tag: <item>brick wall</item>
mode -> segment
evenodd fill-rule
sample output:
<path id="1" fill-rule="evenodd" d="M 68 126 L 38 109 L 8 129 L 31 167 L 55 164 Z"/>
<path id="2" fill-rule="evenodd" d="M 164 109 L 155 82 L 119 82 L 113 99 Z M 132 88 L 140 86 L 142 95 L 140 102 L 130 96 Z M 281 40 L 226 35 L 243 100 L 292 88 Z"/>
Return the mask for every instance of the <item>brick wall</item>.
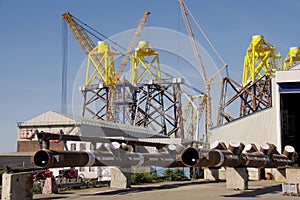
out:
<path id="1" fill-rule="evenodd" d="M 40 148 L 38 141 L 17 141 L 17 152 L 33 152 L 41 149 Z M 62 141 L 58 142 L 60 143 L 50 143 L 50 149 L 52 150 L 63 151 L 64 149 L 64 145 Z"/>

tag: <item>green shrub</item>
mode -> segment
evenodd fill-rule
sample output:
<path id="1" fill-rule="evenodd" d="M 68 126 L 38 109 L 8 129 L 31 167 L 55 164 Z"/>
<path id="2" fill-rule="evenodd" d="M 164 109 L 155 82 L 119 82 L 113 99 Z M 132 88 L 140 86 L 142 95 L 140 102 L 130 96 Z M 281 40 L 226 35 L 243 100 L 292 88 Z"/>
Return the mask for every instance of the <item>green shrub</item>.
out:
<path id="1" fill-rule="evenodd" d="M 42 193 L 42 189 L 40 183 L 39 182 L 35 182 L 34 181 L 32 190 L 33 194 L 41 194 Z"/>
<path id="2" fill-rule="evenodd" d="M 6 170 L 2 169 L 0 171 L 0 185 L 2 185 L 2 174 L 6 172 L 4 171 Z"/>
<path id="3" fill-rule="evenodd" d="M 135 184 L 152 183 L 162 181 L 162 179 L 161 178 L 157 176 L 156 172 L 152 172 L 148 173 L 143 171 L 144 170 L 137 170 L 131 174 L 131 183 L 134 184 Z"/>
<path id="4" fill-rule="evenodd" d="M 173 170 L 171 169 L 167 169 L 164 171 L 165 179 L 168 181 L 179 181 L 184 179 L 185 178 L 184 171 L 181 169 L 177 168 Z"/>

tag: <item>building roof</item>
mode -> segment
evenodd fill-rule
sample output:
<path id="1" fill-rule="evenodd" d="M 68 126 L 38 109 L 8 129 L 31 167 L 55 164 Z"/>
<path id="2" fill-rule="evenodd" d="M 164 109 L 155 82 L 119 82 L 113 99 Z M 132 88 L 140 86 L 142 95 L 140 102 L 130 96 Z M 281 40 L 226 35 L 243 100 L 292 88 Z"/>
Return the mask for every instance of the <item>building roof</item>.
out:
<path id="1" fill-rule="evenodd" d="M 18 128 L 32 128 L 55 127 L 80 127 L 79 135 L 86 136 L 107 136 L 120 137 L 118 136 L 127 137 L 157 137 L 155 138 L 162 137 L 168 137 L 162 135 L 155 131 L 148 128 L 127 125 L 118 123 L 103 121 L 104 120 L 91 119 L 77 116 L 68 114 L 65 114 L 53 111 L 48 111 L 29 120 L 24 122 L 18 123 Z"/>
<path id="2" fill-rule="evenodd" d="M 24 122 L 18 123 L 19 128 L 20 127 L 35 126 L 39 126 L 64 125 L 74 125 L 76 124 L 76 120 L 70 115 L 60 113 L 53 111 L 48 111 L 29 120 Z"/>

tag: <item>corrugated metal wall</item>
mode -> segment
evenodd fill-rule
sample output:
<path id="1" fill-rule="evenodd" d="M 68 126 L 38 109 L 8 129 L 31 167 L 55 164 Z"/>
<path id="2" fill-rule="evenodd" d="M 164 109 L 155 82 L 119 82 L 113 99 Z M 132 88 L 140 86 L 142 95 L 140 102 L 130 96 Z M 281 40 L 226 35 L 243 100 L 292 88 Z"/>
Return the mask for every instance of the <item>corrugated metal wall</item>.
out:
<path id="1" fill-rule="evenodd" d="M 278 148 L 281 145 L 280 140 L 277 136 L 277 126 L 276 109 L 273 107 L 267 109 L 231 122 L 222 126 L 211 129 L 211 142 L 217 141 L 224 141 L 227 145 L 230 140 L 237 140 L 243 142 L 245 145 L 249 143 L 254 143 L 258 146 L 267 142 L 275 144 Z"/>
<path id="2" fill-rule="evenodd" d="M 211 136 L 211 143 L 215 141 L 224 141 L 228 146 L 229 140 L 238 140 L 246 145 L 250 143 L 255 143 L 258 148 L 261 144 L 268 143 L 272 143 L 276 145 L 279 152 L 281 151 L 280 121 L 280 98 L 279 91 L 277 83 L 277 79 L 273 78 L 271 83 L 272 87 L 272 107 L 269 108 L 233 121 L 227 124 L 214 128 L 210 130 Z"/>

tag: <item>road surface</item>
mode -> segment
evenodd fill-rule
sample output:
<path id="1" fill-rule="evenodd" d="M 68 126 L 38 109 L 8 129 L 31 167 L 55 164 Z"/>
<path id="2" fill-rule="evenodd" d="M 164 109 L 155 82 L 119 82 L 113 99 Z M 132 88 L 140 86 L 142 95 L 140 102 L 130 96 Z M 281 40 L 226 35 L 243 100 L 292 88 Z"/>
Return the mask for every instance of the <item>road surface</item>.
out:
<path id="1" fill-rule="evenodd" d="M 60 194 L 41 195 L 43 194 L 34 195 L 34 200 L 55 199 L 76 200 L 74 199 L 94 200 L 98 199 L 105 200 L 163 200 L 169 199 L 176 200 L 198 200 L 205 199 L 203 200 L 234 199 L 241 199 L 262 200 L 273 199 L 271 200 L 299 199 L 299 197 L 291 196 L 283 196 L 282 192 L 281 183 L 270 180 L 262 180 L 260 181 L 249 181 L 249 189 L 244 191 L 226 189 L 226 182 L 216 182 L 196 181 L 174 182 L 166 182 L 153 184 L 139 185 L 135 185 L 128 189 L 97 188 L 80 190 L 66 191 L 58 193 Z"/>

